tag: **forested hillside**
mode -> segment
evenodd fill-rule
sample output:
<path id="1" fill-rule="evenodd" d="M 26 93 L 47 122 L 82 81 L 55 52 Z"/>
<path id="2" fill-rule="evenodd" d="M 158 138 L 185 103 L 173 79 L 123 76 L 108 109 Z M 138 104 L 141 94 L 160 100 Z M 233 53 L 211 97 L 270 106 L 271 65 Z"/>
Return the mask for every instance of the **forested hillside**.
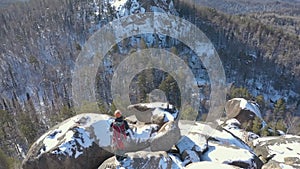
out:
<path id="1" fill-rule="evenodd" d="M 116 10 L 108 1 L 94 0 L 32 0 L 24 3 L 16 3 L 0 8 L 0 93 L 0 120 L 1 124 L 0 137 L 0 158 L 7 159 L 8 163 L 14 163 L 10 157 L 17 159 L 22 159 L 32 142 L 52 126 L 63 120 L 76 114 L 72 101 L 71 83 L 72 72 L 77 57 L 85 43 L 92 34 L 110 21 L 116 18 Z M 261 107 L 262 112 L 268 120 L 274 122 L 273 127 L 279 122 L 283 124 L 284 129 L 294 133 L 299 132 L 299 126 L 296 115 L 300 113 L 300 36 L 299 1 L 292 1 L 285 5 L 276 4 L 272 10 L 266 10 L 259 13 L 255 9 L 248 12 L 233 12 L 234 16 L 228 11 L 216 10 L 224 5 L 219 2 L 212 8 L 201 6 L 196 1 L 188 2 L 180 0 L 174 0 L 174 8 L 170 9 L 170 1 L 139 1 L 139 9 L 144 8 L 151 13 L 151 6 L 160 6 L 163 11 L 178 15 L 199 27 L 213 43 L 223 63 L 229 88 L 228 99 L 236 97 L 243 97 L 257 102 Z M 194 60 L 194 53 L 186 45 L 171 38 L 160 39 L 158 35 L 153 35 L 153 40 L 150 45 L 145 43 L 147 35 L 132 37 L 137 40 L 138 44 L 133 44 L 131 39 L 125 39 L 118 45 L 114 46 L 106 57 L 117 58 L 109 71 L 103 72 L 99 71 L 99 78 L 97 84 L 100 109 L 108 112 L 114 108 L 109 87 L 116 65 L 130 53 L 139 49 L 154 47 L 165 48 L 182 58 L 192 70 L 196 77 L 204 83 L 198 84 L 201 98 L 201 110 L 198 116 L 198 120 L 205 116 L 209 108 L 210 83 L 205 69 L 200 60 Z M 153 69 L 142 72 L 132 82 L 132 94 L 131 98 L 134 103 L 149 101 L 148 95 L 153 89 L 158 88 L 166 92 L 167 99 L 176 106 L 180 105 L 179 92 L 173 78 L 165 72 Z M 183 118 L 188 118 L 190 112 L 184 112 Z M 91 111 L 88 104 L 84 107 L 86 112 Z M 248 8 L 256 9 L 254 1 Z M 131 1 L 126 3 L 128 7 L 132 6 Z M 231 0 L 235 4 L 240 1 Z M 276 9 L 283 9 L 275 13 Z M 241 9 L 237 5 L 236 9 Z"/>

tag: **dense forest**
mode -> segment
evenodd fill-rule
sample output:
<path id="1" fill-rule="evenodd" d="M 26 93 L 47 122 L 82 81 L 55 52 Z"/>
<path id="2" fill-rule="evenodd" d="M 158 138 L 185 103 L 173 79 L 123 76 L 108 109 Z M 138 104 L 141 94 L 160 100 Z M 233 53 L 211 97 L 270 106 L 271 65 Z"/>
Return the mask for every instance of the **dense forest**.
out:
<path id="1" fill-rule="evenodd" d="M 85 43 L 92 34 L 110 21 L 116 18 L 115 9 L 107 1 L 95 0 L 31 0 L 31 1 L 14 3 L 4 8 L 0 8 L 0 60 L 1 64 L 0 69 L 1 76 L 0 81 L 0 120 L 1 124 L 0 137 L 0 162 L 8 168 L 18 165 L 31 144 L 42 134 L 50 128 L 63 120 L 81 112 L 76 112 L 73 106 L 71 92 L 71 83 L 72 71 L 77 57 Z M 174 4 L 179 16 L 191 22 L 200 28 L 212 42 L 219 54 L 224 66 L 229 87 L 227 99 L 242 97 L 257 102 L 270 128 L 279 129 L 289 133 L 299 134 L 300 128 L 299 122 L 300 108 L 300 59 L 300 25 L 299 13 L 286 13 L 284 8 L 282 15 L 271 11 L 256 13 L 228 14 L 209 7 L 200 6 L 193 2 L 175 0 Z M 133 91 L 131 98 L 133 103 L 149 101 L 149 93 L 155 89 L 159 89 L 165 92 L 167 100 L 176 106 L 180 105 L 180 92 L 173 77 L 162 71 L 155 69 L 150 69 L 142 72 L 136 76 L 131 86 Z M 99 111 L 109 113 L 115 109 L 109 88 L 113 73 L 99 71 L 97 87 L 99 92 Z M 194 54 L 185 45 L 179 42 L 172 41 L 164 47 L 171 52 L 181 57 L 190 66 L 194 73 L 201 73 L 204 80 L 209 81 L 204 68 L 194 67 L 195 64 L 201 64 L 201 60 L 194 63 L 189 56 Z M 143 48 L 158 47 L 158 42 L 154 42 L 151 47 L 145 44 L 144 36 L 134 37 L 139 39 L 139 44 L 134 46 L 129 44 L 129 39 L 124 39 L 120 44 L 113 47 L 106 57 L 123 58 L 129 53 Z M 200 88 L 203 98 L 197 120 L 204 120 L 209 108 L 209 99 L 210 89 L 209 84 Z M 259 122 L 247 129 L 262 135 L 270 135 L 275 134 L 258 130 Z M 194 112 L 182 112 L 182 119 L 196 120 L 189 118 Z M 93 111 L 87 103 L 81 110 L 85 112 Z M 126 52 L 120 52 L 120 46 L 127 48 Z M 159 40 L 158 36 L 154 35 L 154 39 Z M 152 3 L 143 3 L 148 5 Z"/>

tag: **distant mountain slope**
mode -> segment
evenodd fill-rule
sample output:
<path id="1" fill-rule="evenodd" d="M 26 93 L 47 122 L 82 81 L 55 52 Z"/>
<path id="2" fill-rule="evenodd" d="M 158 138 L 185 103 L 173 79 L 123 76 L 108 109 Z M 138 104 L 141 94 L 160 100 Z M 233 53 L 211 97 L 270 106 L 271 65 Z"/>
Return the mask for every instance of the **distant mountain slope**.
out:
<path id="1" fill-rule="evenodd" d="M 28 1 L 30 0 L 0 0 L 0 8 L 3 7 L 3 8 L 6 7 L 11 4 L 18 2 L 23 2 Z"/>
<path id="2" fill-rule="evenodd" d="M 192 0 L 195 4 L 210 7 L 224 12 L 230 14 L 241 14 L 252 13 L 269 12 L 284 13 L 292 15 L 300 15 L 300 1 L 298 0 L 263 0 L 265 1 L 257 0 L 206 0 Z"/>

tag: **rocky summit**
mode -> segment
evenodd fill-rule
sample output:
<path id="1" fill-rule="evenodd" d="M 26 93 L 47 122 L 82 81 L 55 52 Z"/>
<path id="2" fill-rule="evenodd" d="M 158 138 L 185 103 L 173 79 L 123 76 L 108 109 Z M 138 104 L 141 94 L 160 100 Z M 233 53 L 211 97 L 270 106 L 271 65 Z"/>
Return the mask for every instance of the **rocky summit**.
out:
<path id="1" fill-rule="evenodd" d="M 54 169 L 73 168 L 82 169 L 86 168 L 97 169 L 130 168 L 149 168 L 172 169 L 208 167 L 216 169 L 221 168 L 225 169 L 244 168 L 250 169 L 271 168 L 275 167 L 280 168 L 300 168 L 299 159 L 300 136 L 287 135 L 275 137 L 257 137 L 247 142 L 243 141 L 241 133 L 248 133 L 237 125 L 238 121 L 235 119 L 228 120 L 217 127 L 211 123 L 191 121 L 178 120 L 178 110 L 166 108 L 164 103 L 147 103 L 146 104 L 132 105 L 131 107 L 143 107 L 143 109 L 151 110 L 151 116 L 161 116 L 162 121 L 145 122 L 137 120 L 134 115 L 127 118 L 132 132 L 126 141 L 126 153 L 123 160 L 116 160 L 111 145 L 111 133 L 109 127 L 113 120 L 109 115 L 88 113 L 77 115 L 65 121 L 54 127 L 38 139 L 30 149 L 22 165 L 23 169 Z"/>

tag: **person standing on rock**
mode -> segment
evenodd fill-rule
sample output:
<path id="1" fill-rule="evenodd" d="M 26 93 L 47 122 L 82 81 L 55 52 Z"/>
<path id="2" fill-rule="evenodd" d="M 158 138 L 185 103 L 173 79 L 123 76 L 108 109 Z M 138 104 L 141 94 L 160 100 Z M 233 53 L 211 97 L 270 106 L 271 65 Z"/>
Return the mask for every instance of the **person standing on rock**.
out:
<path id="1" fill-rule="evenodd" d="M 110 128 L 113 133 L 112 138 L 113 149 L 114 149 L 116 158 L 119 162 L 120 161 L 124 159 L 125 152 L 125 148 L 124 143 L 129 135 L 129 126 L 127 122 L 122 115 L 122 113 L 120 110 L 116 110 L 114 113 L 115 119 L 113 123 L 111 123 Z"/>

